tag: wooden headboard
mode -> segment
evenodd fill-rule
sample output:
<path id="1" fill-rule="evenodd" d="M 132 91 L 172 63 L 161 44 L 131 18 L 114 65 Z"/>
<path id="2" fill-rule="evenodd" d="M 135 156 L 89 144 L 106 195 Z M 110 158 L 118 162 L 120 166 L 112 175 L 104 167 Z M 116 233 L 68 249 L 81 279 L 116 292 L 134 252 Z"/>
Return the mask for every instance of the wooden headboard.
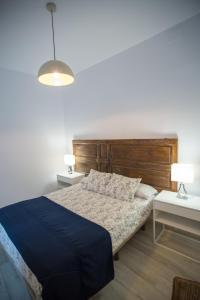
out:
<path id="1" fill-rule="evenodd" d="M 171 173 L 171 164 L 177 161 L 177 139 L 122 139 L 120 140 L 73 140 L 73 152 L 76 159 L 75 170 L 80 172 L 89 173 L 90 169 L 94 169 L 99 171 L 115 173 L 130 177 L 141 177 L 143 183 L 150 184 L 160 191 L 163 189 L 175 191 L 177 190 L 177 184 L 170 181 Z"/>

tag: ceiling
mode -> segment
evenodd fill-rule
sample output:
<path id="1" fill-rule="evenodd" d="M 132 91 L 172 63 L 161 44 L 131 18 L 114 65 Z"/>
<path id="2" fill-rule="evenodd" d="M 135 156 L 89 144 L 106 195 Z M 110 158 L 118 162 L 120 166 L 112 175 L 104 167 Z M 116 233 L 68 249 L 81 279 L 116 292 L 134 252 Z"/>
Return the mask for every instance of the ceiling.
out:
<path id="1" fill-rule="evenodd" d="M 64 61 L 70 65 L 75 74 L 142 42 L 175 25 L 191 17 L 200 12 L 200 0 L 85 0 L 56 0 L 57 10 L 54 17 L 57 58 Z M 3 68 L 32 74 L 36 74 L 41 64 L 52 58 L 53 51 L 52 49 L 51 24 L 50 16 L 45 7 L 47 1 L 41 0 L 0 0 L 1 7 L 0 14 L 0 67 Z"/>

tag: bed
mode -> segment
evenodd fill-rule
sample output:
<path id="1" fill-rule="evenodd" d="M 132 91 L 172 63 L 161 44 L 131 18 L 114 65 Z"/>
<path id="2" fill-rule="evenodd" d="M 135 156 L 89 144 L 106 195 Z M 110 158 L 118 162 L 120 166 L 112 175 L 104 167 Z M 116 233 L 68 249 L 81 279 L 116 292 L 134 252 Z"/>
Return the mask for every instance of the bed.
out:
<path id="1" fill-rule="evenodd" d="M 100 171 L 112 172 L 131 177 L 142 177 L 144 183 L 153 185 L 158 190 L 165 189 L 176 190 L 176 186 L 170 181 L 170 165 L 177 160 L 177 139 L 157 139 L 154 140 L 73 140 L 73 150 L 76 157 L 76 164 L 75 169 L 80 172 L 88 173 L 91 168 Z M 81 183 L 76 185 L 45 195 L 50 201 L 96 224 L 105 229 L 110 235 L 112 243 L 112 255 L 116 254 L 120 249 L 135 233 L 146 221 L 152 209 L 152 199 L 145 200 L 135 197 L 133 203 L 123 201 L 104 195 L 83 189 Z M 0 241 L 9 255 L 12 259 L 16 267 L 24 277 L 31 292 L 33 299 L 41 299 L 42 286 L 32 270 L 28 266 L 2 225 L 0 225 Z"/>

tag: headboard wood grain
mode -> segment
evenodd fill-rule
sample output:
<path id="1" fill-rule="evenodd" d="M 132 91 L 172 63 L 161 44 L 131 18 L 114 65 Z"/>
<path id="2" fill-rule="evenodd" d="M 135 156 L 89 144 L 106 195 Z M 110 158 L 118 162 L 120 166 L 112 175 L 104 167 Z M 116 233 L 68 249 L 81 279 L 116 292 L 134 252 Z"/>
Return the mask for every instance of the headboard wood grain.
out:
<path id="1" fill-rule="evenodd" d="M 141 177 L 143 183 L 150 184 L 160 191 L 163 189 L 175 191 L 177 190 L 177 185 L 175 182 L 171 182 L 171 164 L 177 162 L 177 139 L 120 139 L 118 140 L 73 140 L 73 152 L 76 158 L 75 170 L 80 172 L 89 173 L 90 169 L 94 169 L 99 171 L 115 173 L 130 177 Z"/>

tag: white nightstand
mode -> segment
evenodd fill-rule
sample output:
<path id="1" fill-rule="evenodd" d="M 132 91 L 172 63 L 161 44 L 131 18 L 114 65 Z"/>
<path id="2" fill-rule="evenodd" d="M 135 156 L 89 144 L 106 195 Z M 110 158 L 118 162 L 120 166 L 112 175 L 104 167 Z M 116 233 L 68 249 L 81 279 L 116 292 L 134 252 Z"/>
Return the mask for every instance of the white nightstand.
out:
<path id="1" fill-rule="evenodd" d="M 59 187 L 70 186 L 68 185 L 73 185 L 80 182 L 81 180 L 85 175 L 82 173 L 74 172 L 71 174 L 70 174 L 66 171 L 64 172 L 63 172 L 57 175 L 57 179 L 59 186 Z"/>
<path id="2" fill-rule="evenodd" d="M 153 201 L 153 239 L 155 244 L 162 246 L 191 259 L 197 262 L 200 262 L 200 259 L 195 259 L 186 254 L 180 252 L 158 242 L 165 230 L 165 225 L 178 229 L 186 233 L 192 234 L 192 236 L 200 237 L 200 197 L 195 196 L 191 196 L 186 200 L 180 199 L 176 197 L 177 193 L 168 191 L 162 191 L 157 195 Z M 156 223 L 162 224 L 162 229 L 158 235 L 156 235 Z M 198 245 L 200 254 L 200 241 L 195 239 L 195 241 Z M 194 238 L 188 237 L 186 238 L 194 240 Z"/>

